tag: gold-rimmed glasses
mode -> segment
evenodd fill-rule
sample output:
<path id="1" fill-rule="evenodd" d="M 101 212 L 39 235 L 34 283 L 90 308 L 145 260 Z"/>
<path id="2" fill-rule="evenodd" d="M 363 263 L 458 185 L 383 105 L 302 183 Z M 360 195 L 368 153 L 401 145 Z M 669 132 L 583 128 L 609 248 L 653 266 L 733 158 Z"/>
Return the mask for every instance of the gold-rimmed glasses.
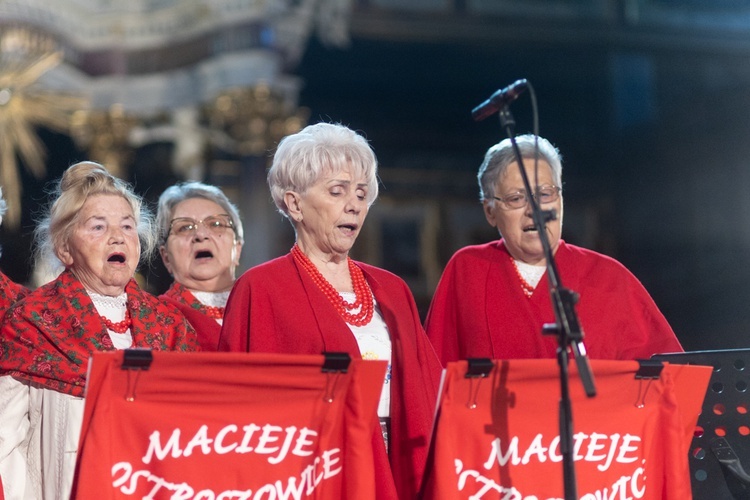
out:
<path id="1" fill-rule="evenodd" d="M 235 229 L 231 217 L 227 214 L 216 214 L 197 221 L 188 217 L 180 217 L 171 220 L 169 234 L 184 237 L 191 237 L 195 235 L 200 224 L 209 230 L 212 234 L 220 235 L 224 233 L 226 229 Z"/>
<path id="2" fill-rule="evenodd" d="M 524 191 L 519 191 L 510 193 L 502 197 L 494 196 L 492 198 L 501 202 L 509 209 L 519 209 L 525 207 L 528 203 L 528 194 Z M 561 189 L 560 187 L 551 185 L 543 185 L 538 188 L 536 193 L 534 196 L 538 204 L 542 205 L 554 202 L 558 200 Z"/>

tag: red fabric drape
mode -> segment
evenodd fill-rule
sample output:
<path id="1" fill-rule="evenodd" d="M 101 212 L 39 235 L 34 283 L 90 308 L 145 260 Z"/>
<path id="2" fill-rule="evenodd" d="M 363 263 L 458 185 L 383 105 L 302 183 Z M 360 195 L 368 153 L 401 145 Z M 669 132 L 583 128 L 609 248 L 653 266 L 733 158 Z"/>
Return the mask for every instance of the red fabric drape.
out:
<path id="1" fill-rule="evenodd" d="M 556 360 L 497 360 L 489 377 L 484 379 L 465 378 L 468 364 L 464 361 L 449 363 L 442 388 L 432 452 L 425 481 L 424 498 L 439 500 L 474 498 L 564 498 L 562 457 L 559 445 L 558 408 L 560 395 L 559 372 Z M 638 498 L 644 500 L 683 500 L 691 498 L 688 451 L 712 368 L 703 366 L 665 365 L 658 379 L 637 381 L 634 376 L 640 365 L 636 361 L 595 361 L 591 362 L 598 394 L 591 399 L 586 396 L 575 366 L 571 364 L 570 387 L 573 413 L 574 451 L 578 498 L 589 500 L 601 498 Z"/>
<path id="2" fill-rule="evenodd" d="M 374 499 L 375 483 L 372 458 L 371 439 L 376 422 L 374 418 L 386 362 L 352 360 L 347 373 L 322 373 L 323 356 L 231 353 L 153 353 L 153 362 L 147 371 L 122 370 L 123 351 L 115 353 L 97 353 L 93 357 L 80 444 L 73 498 L 80 500 L 142 498 L 152 494 L 154 498 L 300 498 L 329 499 Z"/>

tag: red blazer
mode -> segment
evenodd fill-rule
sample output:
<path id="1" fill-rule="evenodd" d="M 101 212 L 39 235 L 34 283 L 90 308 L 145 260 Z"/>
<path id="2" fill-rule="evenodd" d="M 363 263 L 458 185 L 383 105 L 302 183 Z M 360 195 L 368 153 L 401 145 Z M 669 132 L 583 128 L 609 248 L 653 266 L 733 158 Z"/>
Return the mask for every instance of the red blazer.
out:
<path id="1" fill-rule="evenodd" d="M 448 263 L 433 298 L 425 325 L 427 333 L 443 363 L 469 358 L 515 359 L 532 358 L 555 358 L 559 339 L 554 335 L 542 335 L 542 325 L 556 322 L 551 304 L 547 274 L 543 276 L 530 298 L 525 296 L 513 263 L 503 241 L 499 240 L 487 244 L 466 247 L 458 251 Z M 555 256 L 562 286 L 581 294 L 576 309 L 584 335 L 584 343 L 590 359 L 627 360 L 647 358 L 656 353 L 679 352 L 683 350 L 670 326 L 638 279 L 621 264 L 612 258 L 561 241 Z"/>
<path id="2" fill-rule="evenodd" d="M 425 465 L 442 368 L 423 330 L 413 297 L 406 283 L 392 273 L 358 262 L 374 295 L 390 334 L 392 347 L 390 466 L 378 425 L 373 437 L 378 483 L 377 498 L 415 498 L 419 489 Z M 292 256 L 289 254 L 250 269 L 237 280 L 227 304 L 218 350 L 254 352 L 316 354 L 326 351 L 347 352 L 353 357 L 361 355 L 351 330 L 305 271 L 297 266 Z"/>

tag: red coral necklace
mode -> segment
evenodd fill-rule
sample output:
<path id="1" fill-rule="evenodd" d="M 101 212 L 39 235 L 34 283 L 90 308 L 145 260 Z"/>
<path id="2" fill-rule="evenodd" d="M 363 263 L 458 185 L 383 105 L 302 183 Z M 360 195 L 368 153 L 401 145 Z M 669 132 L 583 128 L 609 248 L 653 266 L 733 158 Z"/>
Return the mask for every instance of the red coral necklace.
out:
<path id="1" fill-rule="evenodd" d="M 343 299 L 336 289 L 331 285 L 299 247 L 295 244 L 291 251 L 295 260 L 309 275 L 313 281 L 329 300 L 343 319 L 348 323 L 355 326 L 364 326 L 372 320 L 374 306 L 372 294 L 361 269 L 347 256 L 348 266 L 356 299 L 354 303 L 349 303 Z M 358 309 L 356 313 L 349 312 Z"/>
<path id="2" fill-rule="evenodd" d="M 521 274 L 516 263 L 514 258 L 510 255 L 510 259 L 517 276 L 519 278 L 523 292 L 527 298 L 531 298 L 534 292 L 535 287 L 528 283 Z"/>
<path id="3" fill-rule="evenodd" d="M 109 319 L 102 315 L 100 317 L 108 329 L 120 334 L 126 333 L 130 328 L 132 324 L 131 317 L 129 312 L 126 308 L 124 320 L 116 323 L 113 322 Z"/>
<path id="4" fill-rule="evenodd" d="M 225 307 L 211 306 L 201 303 L 200 306 L 200 311 L 205 315 L 211 318 L 216 319 L 223 319 L 224 314 L 225 310 Z"/>

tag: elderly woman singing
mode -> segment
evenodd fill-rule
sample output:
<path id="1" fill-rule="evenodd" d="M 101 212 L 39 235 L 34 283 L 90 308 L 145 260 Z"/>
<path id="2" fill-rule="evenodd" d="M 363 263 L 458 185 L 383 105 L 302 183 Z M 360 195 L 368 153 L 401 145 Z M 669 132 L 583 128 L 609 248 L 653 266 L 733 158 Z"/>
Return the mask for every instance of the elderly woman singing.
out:
<path id="1" fill-rule="evenodd" d="M 144 255 L 152 252 L 154 247 L 150 215 L 142 206 L 141 200 L 125 183 L 109 174 L 100 164 L 82 161 L 68 168 L 57 186 L 57 195 L 46 218 L 37 228 L 38 262 L 60 261 L 64 269 L 57 278 L 35 290 L 8 310 L 0 330 L 0 469 L 7 499 L 66 499 L 70 496 L 84 404 L 85 385 L 89 358 L 93 352 L 140 347 L 161 350 L 197 350 L 195 332 L 180 312 L 141 290 L 133 277 L 144 246 Z"/>
<path id="2" fill-rule="evenodd" d="M 296 234 L 296 242 L 290 253 L 249 270 L 239 278 L 229 298 L 219 346 L 221 350 L 263 352 L 318 354 L 324 351 L 342 351 L 368 359 L 388 360 L 389 364 L 378 410 L 382 430 L 373 438 L 379 498 L 415 498 L 425 464 L 441 366 L 422 328 L 413 296 L 403 280 L 386 271 L 351 259 L 349 253 L 363 226 L 370 206 L 378 195 L 376 158 L 367 141 L 355 132 L 341 125 L 318 123 L 283 139 L 278 146 L 268 177 L 272 197 L 279 211 L 290 220 Z"/>
<path id="3" fill-rule="evenodd" d="M 198 182 L 190 182 L 174 185 L 166 189 L 159 198 L 157 217 L 160 239 L 159 249 L 164 265 L 174 279 L 173 285 L 159 298 L 174 304 L 188 319 L 196 330 L 202 351 L 216 351 L 226 303 L 234 282 L 243 242 L 243 230 L 238 210 L 218 187 Z"/>
<path id="4" fill-rule="evenodd" d="M 488 223 L 499 231 L 501 239 L 460 249 L 451 259 L 445 269 L 433 298 L 425 325 L 428 335 L 443 363 L 469 358 L 511 359 L 516 358 L 555 358 L 559 341 L 554 336 L 542 335 L 542 325 L 555 322 L 549 291 L 546 263 L 538 228 L 534 225 L 529 200 L 510 140 L 506 139 L 488 149 L 478 173 L 480 196 Z M 558 150 L 546 139 L 527 134 L 516 138 L 526 171 L 537 201 L 543 210 L 555 210 L 557 217 L 546 224 L 545 228 L 563 285 L 581 294 L 577 307 L 588 353 L 592 359 L 624 360 L 649 357 L 656 353 L 683 351 L 668 323 L 638 279 L 621 264 L 610 257 L 566 243 L 561 237 L 563 216 L 562 167 Z"/>

